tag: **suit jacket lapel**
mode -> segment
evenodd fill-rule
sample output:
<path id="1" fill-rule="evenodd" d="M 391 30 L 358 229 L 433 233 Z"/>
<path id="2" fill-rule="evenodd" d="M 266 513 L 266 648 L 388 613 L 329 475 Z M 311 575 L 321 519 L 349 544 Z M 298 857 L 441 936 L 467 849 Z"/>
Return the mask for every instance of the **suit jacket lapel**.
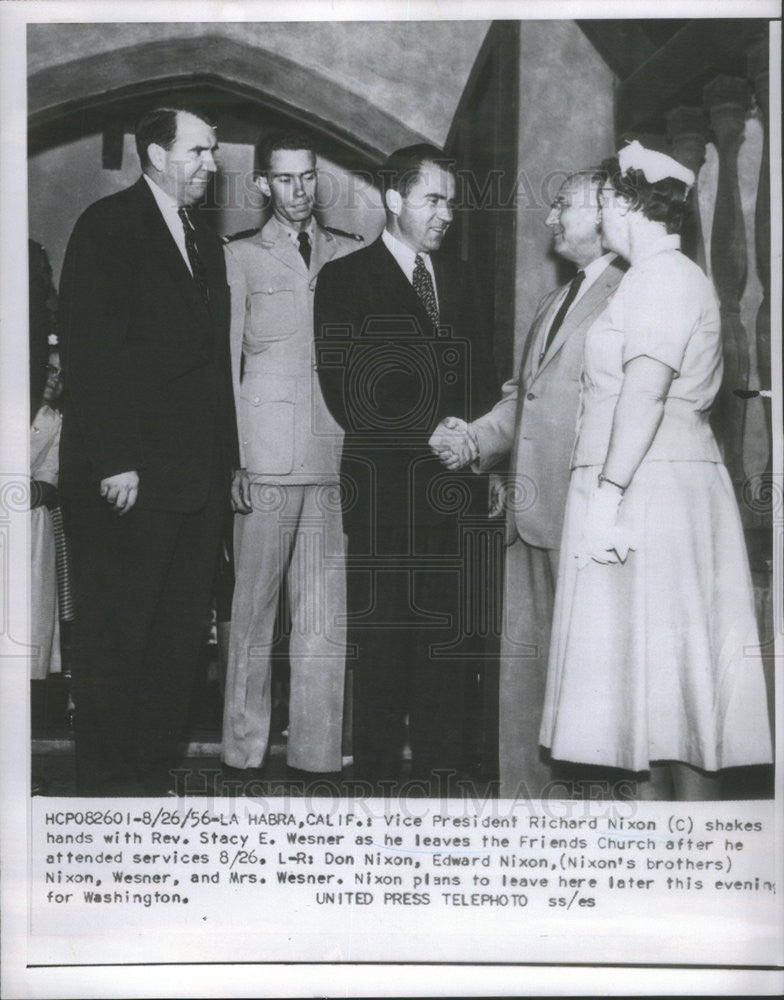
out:
<path id="1" fill-rule="evenodd" d="M 540 304 L 540 308 L 534 318 L 523 352 L 521 360 L 520 377 L 522 384 L 528 384 L 536 373 L 539 363 L 537 349 L 543 325 L 551 320 L 554 303 L 558 297 L 559 288 L 550 292 Z"/>
<path id="2" fill-rule="evenodd" d="M 456 297 L 454 293 L 454 275 L 447 259 L 436 254 L 431 256 L 435 278 L 435 287 L 438 306 L 440 325 L 454 329 L 454 320 L 453 313 Z"/>
<path id="3" fill-rule="evenodd" d="M 391 297 L 395 300 L 395 310 L 398 314 L 405 311 L 416 317 L 423 333 L 431 329 L 431 321 L 424 306 L 414 288 L 380 237 L 369 249 L 372 253 L 369 262 L 379 284 L 377 287 L 388 288 Z"/>
<path id="4" fill-rule="evenodd" d="M 182 295 L 192 310 L 202 323 L 208 318 L 208 311 L 196 284 L 146 182 L 143 177 L 137 182 L 139 205 L 139 234 L 145 245 L 144 252 L 158 258 L 161 266 L 167 269 L 175 286 Z"/>
<path id="5" fill-rule="evenodd" d="M 309 274 L 310 272 L 311 282 L 318 274 L 323 266 L 331 260 L 338 248 L 338 241 L 329 233 L 324 230 L 317 224 L 314 229 L 314 236 Z"/>
<path id="6" fill-rule="evenodd" d="M 549 347 L 538 370 L 542 370 L 549 364 L 568 338 L 574 329 L 578 328 L 591 318 L 593 314 L 598 314 L 603 308 L 610 293 L 618 284 L 623 272 L 612 260 L 598 278 L 577 302 L 568 314 Z"/>
<path id="7" fill-rule="evenodd" d="M 222 319 L 218 299 L 227 294 L 227 282 L 225 270 L 225 259 L 221 243 L 215 236 L 212 230 L 207 228 L 206 224 L 197 219 L 196 227 L 198 248 L 206 272 L 208 285 L 210 292 L 210 306 L 208 311 L 212 322 L 211 326 L 213 333 Z M 195 281 L 192 281 L 200 303 L 204 304 L 201 295 Z"/>

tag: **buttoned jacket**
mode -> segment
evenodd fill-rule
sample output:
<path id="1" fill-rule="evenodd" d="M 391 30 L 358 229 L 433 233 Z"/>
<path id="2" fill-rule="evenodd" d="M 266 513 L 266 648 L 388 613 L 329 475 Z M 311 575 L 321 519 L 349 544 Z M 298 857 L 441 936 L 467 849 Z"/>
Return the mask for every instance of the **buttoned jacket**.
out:
<path id="1" fill-rule="evenodd" d="M 616 257 L 573 306 L 541 360 L 539 355 L 542 327 L 548 328 L 558 307 L 560 288 L 554 289 L 541 300 L 527 337 L 518 374 L 502 386 L 502 397 L 493 409 L 472 424 L 480 449 L 478 471 L 487 471 L 509 457 L 510 488 L 507 492 L 506 515 L 506 540 L 508 545 L 518 537 L 532 546 L 559 549 L 575 438 L 586 332 L 603 312 L 623 276 L 625 267 Z"/>
<path id="2" fill-rule="evenodd" d="M 469 472 L 448 472 L 431 452 L 427 441 L 440 421 L 450 415 L 466 419 L 484 412 L 498 393 L 492 357 L 471 275 L 464 263 L 437 252 L 432 255 L 440 318 L 436 331 L 421 299 L 380 237 L 370 246 L 324 268 L 316 290 L 315 323 L 321 385 L 329 409 L 346 432 L 341 471 L 344 528 L 349 535 L 380 523 L 407 527 L 415 534 L 418 525 L 455 523 L 458 512 L 486 511 L 486 488 Z"/>
<path id="3" fill-rule="evenodd" d="M 101 479 L 132 470 L 139 472 L 138 508 L 182 512 L 197 510 L 204 504 L 213 481 L 228 482 L 229 471 L 237 462 L 236 425 L 231 387 L 228 343 L 229 297 L 222 247 L 217 235 L 193 212 L 192 225 L 210 293 L 206 304 L 144 177 L 129 188 L 95 202 L 79 218 L 69 241 L 60 282 L 60 321 L 65 384 L 59 487 L 65 496 L 98 499 Z"/>
<path id="4" fill-rule="evenodd" d="M 240 462 L 253 479 L 294 484 L 337 482 L 343 433 L 325 406 L 315 368 L 313 337 L 313 297 L 319 271 L 327 262 L 350 253 L 361 245 L 357 240 L 314 226 L 309 268 L 285 229 L 273 215 L 260 231 L 249 238 L 230 243 L 225 247 L 227 275 L 231 291 L 231 354 L 240 447 Z"/>

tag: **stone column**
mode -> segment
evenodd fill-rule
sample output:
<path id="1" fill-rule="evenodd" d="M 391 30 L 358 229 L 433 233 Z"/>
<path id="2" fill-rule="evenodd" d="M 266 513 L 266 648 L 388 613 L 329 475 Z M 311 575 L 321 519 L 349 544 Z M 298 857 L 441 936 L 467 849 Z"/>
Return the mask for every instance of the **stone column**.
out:
<path id="1" fill-rule="evenodd" d="M 691 169 L 697 178 L 692 194 L 692 213 L 685 223 L 681 234 L 683 251 L 703 269 L 707 271 L 704 243 L 699 208 L 698 193 L 699 173 L 705 158 L 707 130 L 703 108 L 681 106 L 670 111 L 667 116 L 667 132 L 671 147 L 671 155 L 681 163 Z"/>
<path id="2" fill-rule="evenodd" d="M 725 460 L 732 479 L 739 486 L 744 481 L 743 458 L 743 440 L 745 403 L 732 394 L 734 389 L 747 389 L 749 368 L 748 342 L 740 317 L 740 299 L 744 288 L 747 268 L 745 227 L 742 213 L 737 165 L 738 152 L 743 138 L 746 112 L 749 105 L 749 85 L 745 79 L 721 75 L 714 78 L 704 89 L 704 98 L 718 152 L 719 164 L 718 184 L 711 240 L 711 261 L 713 278 L 721 308 L 721 323 L 724 357 L 724 376 L 721 389 L 714 405 L 713 424 L 718 438 L 724 448 Z"/>
<path id="3" fill-rule="evenodd" d="M 761 389 L 771 390 L 770 257 L 770 189 L 769 128 L 769 55 L 767 37 L 756 41 L 747 52 L 747 64 L 760 114 L 764 136 L 755 212 L 755 248 L 758 273 L 762 287 L 763 297 L 756 317 L 756 332 L 757 362 Z M 763 398 L 767 435 L 771 436 L 771 400 Z M 772 448 L 769 455 L 767 472 L 772 469 Z"/>

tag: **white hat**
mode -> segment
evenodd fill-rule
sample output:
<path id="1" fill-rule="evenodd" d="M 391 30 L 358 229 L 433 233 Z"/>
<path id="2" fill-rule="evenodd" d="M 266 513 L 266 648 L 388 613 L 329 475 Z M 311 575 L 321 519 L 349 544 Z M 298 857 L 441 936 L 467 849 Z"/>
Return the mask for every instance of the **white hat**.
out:
<path id="1" fill-rule="evenodd" d="M 688 189 L 692 187 L 695 181 L 695 175 L 691 170 L 668 155 L 643 147 L 639 141 L 634 140 L 618 152 L 618 161 L 623 175 L 630 169 L 636 169 L 642 172 L 649 183 L 655 183 L 666 178 L 676 179 L 686 184 Z"/>

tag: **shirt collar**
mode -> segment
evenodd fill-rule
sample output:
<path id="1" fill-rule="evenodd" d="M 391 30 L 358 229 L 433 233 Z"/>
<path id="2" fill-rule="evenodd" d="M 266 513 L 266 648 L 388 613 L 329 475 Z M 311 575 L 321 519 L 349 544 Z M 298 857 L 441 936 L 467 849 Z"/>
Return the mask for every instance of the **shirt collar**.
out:
<path id="1" fill-rule="evenodd" d="M 616 256 L 613 252 L 608 252 L 597 258 L 581 269 L 585 274 L 585 278 L 583 282 L 583 288 L 589 287 L 600 275 Z"/>
<path id="2" fill-rule="evenodd" d="M 385 245 L 408 278 L 411 279 L 414 271 L 417 252 L 395 237 L 385 228 L 382 234 L 382 239 Z M 428 271 L 433 274 L 432 263 L 428 252 L 420 252 L 418 256 L 421 256 Z"/>
<path id="3" fill-rule="evenodd" d="M 681 244 L 680 234 L 674 233 L 671 234 L 665 233 L 658 238 L 652 241 L 642 252 L 638 252 L 632 262 L 632 267 L 660 253 L 675 250 L 680 250 Z"/>
<path id="4" fill-rule="evenodd" d="M 146 174 L 143 175 L 159 207 L 162 212 L 177 213 L 180 207 L 175 200 L 169 193 L 165 191 L 153 180 Z"/>
<path id="5" fill-rule="evenodd" d="M 276 215 L 274 217 L 279 226 L 286 234 L 291 241 L 298 246 L 298 239 L 300 232 L 304 232 L 308 234 L 312 244 L 315 227 L 315 219 L 311 216 L 307 226 L 302 230 L 296 230 L 282 222 Z"/>

